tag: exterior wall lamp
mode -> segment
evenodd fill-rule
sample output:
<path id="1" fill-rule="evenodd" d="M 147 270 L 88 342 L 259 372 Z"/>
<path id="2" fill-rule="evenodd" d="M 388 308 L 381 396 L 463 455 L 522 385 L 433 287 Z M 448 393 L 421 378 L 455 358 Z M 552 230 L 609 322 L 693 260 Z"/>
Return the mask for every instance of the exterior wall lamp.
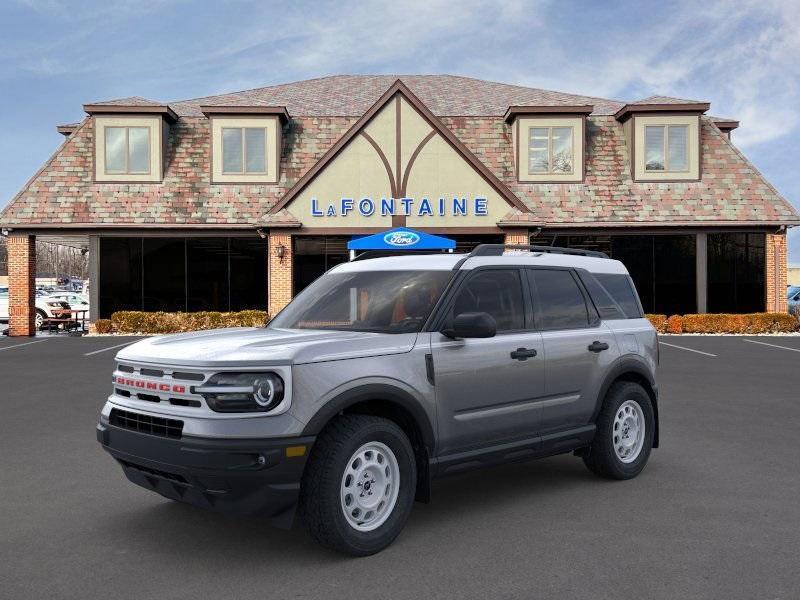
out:
<path id="1" fill-rule="evenodd" d="M 274 252 L 282 265 L 283 261 L 286 251 L 286 247 L 282 244 L 278 244 Z"/>

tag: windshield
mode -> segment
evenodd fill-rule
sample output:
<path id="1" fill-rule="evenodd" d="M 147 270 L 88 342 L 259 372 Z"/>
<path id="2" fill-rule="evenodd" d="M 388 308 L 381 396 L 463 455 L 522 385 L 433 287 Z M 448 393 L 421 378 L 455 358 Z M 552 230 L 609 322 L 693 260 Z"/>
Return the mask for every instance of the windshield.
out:
<path id="1" fill-rule="evenodd" d="M 411 333 L 420 331 L 451 275 L 451 271 L 438 270 L 434 271 L 372 271 L 328 273 L 316 280 L 291 302 L 270 324 L 270 328 L 307 329 L 327 329 L 389 333 Z"/>

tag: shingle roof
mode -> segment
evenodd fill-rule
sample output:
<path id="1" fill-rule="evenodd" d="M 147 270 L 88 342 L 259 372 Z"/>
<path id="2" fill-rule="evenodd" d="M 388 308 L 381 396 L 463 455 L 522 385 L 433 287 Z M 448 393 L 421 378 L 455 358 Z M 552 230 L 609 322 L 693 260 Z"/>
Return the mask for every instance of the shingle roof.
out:
<path id="1" fill-rule="evenodd" d="M 684 99 L 674 97 L 658 95 L 654 95 L 646 98 L 627 103 L 632 105 L 645 104 L 704 104 L 705 101 Z"/>
<path id="2" fill-rule="evenodd" d="M 502 116 L 510 105 L 573 105 L 592 104 L 596 114 L 613 114 L 625 104 L 619 101 L 499 83 L 452 75 L 336 75 L 326 77 L 201 98 L 170 102 L 170 107 L 180 116 L 201 116 L 200 105 L 220 105 L 229 104 L 248 105 L 285 106 L 291 115 L 320 116 L 362 116 L 398 78 L 410 88 L 436 116 Z"/>
<path id="3" fill-rule="evenodd" d="M 135 96 L 130 97 L 87 103 L 93 105 L 124 106 L 159 106 L 163 104 L 161 102 L 144 98 L 142 97 Z"/>
<path id="4" fill-rule="evenodd" d="M 79 226 L 155 226 L 188 225 L 214 227 L 290 226 L 297 223 L 288 212 L 269 213 L 284 195 L 394 82 L 395 76 L 337 76 L 170 104 L 183 117 L 171 126 L 163 184 L 99 184 L 93 182 L 93 120 L 89 116 L 0 215 L 3 225 Z M 702 117 L 702 180 L 679 183 L 638 183 L 631 181 L 629 157 L 622 126 L 612 115 L 624 104 L 620 102 L 544 91 L 453 76 L 410 76 L 400 78 L 461 142 L 524 203 L 530 213 L 510 209 L 502 223 L 545 223 L 552 226 L 587 226 L 699 224 L 756 224 L 799 223 L 800 216 L 713 124 L 710 117 Z M 209 121 L 199 113 L 199 105 L 249 102 L 286 106 L 293 118 L 285 127 L 278 184 L 211 185 L 209 175 L 210 140 Z M 516 182 L 510 128 L 502 116 L 511 104 L 545 104 L 549 103 L 594 104 L 595 112 L 587 118 L 586 181 L 578 184 L 528 184 Z"/>

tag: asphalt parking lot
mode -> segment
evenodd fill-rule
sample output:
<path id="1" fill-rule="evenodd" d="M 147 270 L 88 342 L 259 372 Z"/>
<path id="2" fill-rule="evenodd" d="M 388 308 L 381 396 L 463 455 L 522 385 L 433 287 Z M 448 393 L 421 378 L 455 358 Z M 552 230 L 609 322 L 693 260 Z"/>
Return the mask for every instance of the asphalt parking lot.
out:
<path id="1" fill-rule="evenodd" d="M 461 475 L 435 483 L 432 505 L 417 505 L 402 536 L 382 554 L 362 559 L 345 558 L 318 547 L 300 528 L 286 533 L 254 520 L 226 517 L 171 502 L 130 484 L 95 441 L 94 426 L 109 386 L 115 348 L 133 338 L 0 338 L 0 458 L 0 598 L 349 598 L 632 598 L 797 599 L 800 595 L 797 564 L 800 553 L 800 392 L 800 337 L 664 337 L 661 346 L 661 446 L 639 478 L 626 482 L 606 482 L 591 475 L 578 458 L 563 456 Z"/>

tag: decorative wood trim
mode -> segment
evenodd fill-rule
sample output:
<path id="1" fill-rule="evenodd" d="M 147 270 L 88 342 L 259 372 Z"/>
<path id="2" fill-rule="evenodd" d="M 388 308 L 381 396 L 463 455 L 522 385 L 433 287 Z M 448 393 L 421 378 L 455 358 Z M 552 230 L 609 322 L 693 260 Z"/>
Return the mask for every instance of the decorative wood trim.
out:
<path id="1" fill-rule="evenodd" d="M 374 139 L 364 130 L 360 132 L 360 135 L 366 139 L 375 150 L 384 165 L 389 180 L 391 192 L 393 197 L 397 196 L 396 182 L 392 172 L 391 166 L 389 163 L 388 159 L 383 151 Z"/>
<path id="2" fill-rule="evenodd" d="M 410 157 L 405 170 L 399 190 L 399 194 L 401 197 L 405 197 L 407 192 L 407 185 L 412 167 L 418 155 L 429 141 L 436 135 L 436 131 L 434 129 L 422 140 L 415 149 Z"/>
<path id="3" fill-rule="evenodd" d="M 148 105 L 144 106 L 134 105 L 114 105 L 92 104 L 85 104 L 83 108 L 85 112 L 91 115 L 118 115 L 122 114 L 139 115 L 152 115 L 157 114 L 165 118 L 171 122 L 177 121 L 179 117 L 168 105 Z"/>
<path id="4" fill-rule="evenodd" d="M 395 186 L 394 190 L 402 197 L 405 197 L 405 192 L 402 188 L 401 179 L 401 165 L 402 143 L 401 105 L 400 96 L 395 95 L 395 151 L 396 155 L 395 160 L 396 165 L 394 177 L 395 177 Z"/>
<path id="5" fill-rule="evenodd" d="M 351 127 L 298 181 L 269 212 L 274 213 L 279 211 L 292 201 L 319 173 L 374 117 L 397 93 L 401 94 L 412 106 L 450 145 L 459 154 L 511 205 L 526 213 L 530 212 L 527 206 L 476 157 L 466 147 L 402 82 L 398 79 Z"/>
<path id="6" fill-rule="evenodd" d="M 676 113 L 680 114 L 691 113 L 703 114 L 710 109 L 710 103 L 698 102 L 696 103 L 668 104 L 627 104 L 620 109 L 614 116 L 616 120 L 623 122 L 631 115 L 638 113 L 650 113 L 654 112 L 663 113 Z"/>
<path id="7" fill-rule="evenodd" d="M 503 117 L 505 122 L 509 123 L 517 117 L 522 115 L 527 116 L 538 114 L 545 114 L 549 116 L 568 115 L 582 114 L 587 115 L 593 112 L 593 105 L 560 105 L 556 106 L 552 105 L 531 105 L 527 106 L 511 105 L 507 110 Z"/>
<path id="8" fill-rule="evenodd" d="M 261 115 L 278 116 L 283 124 L 287 123 L 291 118 L 285 106 L 243 106 L 231 105 L 227 106 L 215 105 L 200 105 L 200 111 L 207 117 L 214 115 L 220 116 L 229 115 Z"/>

